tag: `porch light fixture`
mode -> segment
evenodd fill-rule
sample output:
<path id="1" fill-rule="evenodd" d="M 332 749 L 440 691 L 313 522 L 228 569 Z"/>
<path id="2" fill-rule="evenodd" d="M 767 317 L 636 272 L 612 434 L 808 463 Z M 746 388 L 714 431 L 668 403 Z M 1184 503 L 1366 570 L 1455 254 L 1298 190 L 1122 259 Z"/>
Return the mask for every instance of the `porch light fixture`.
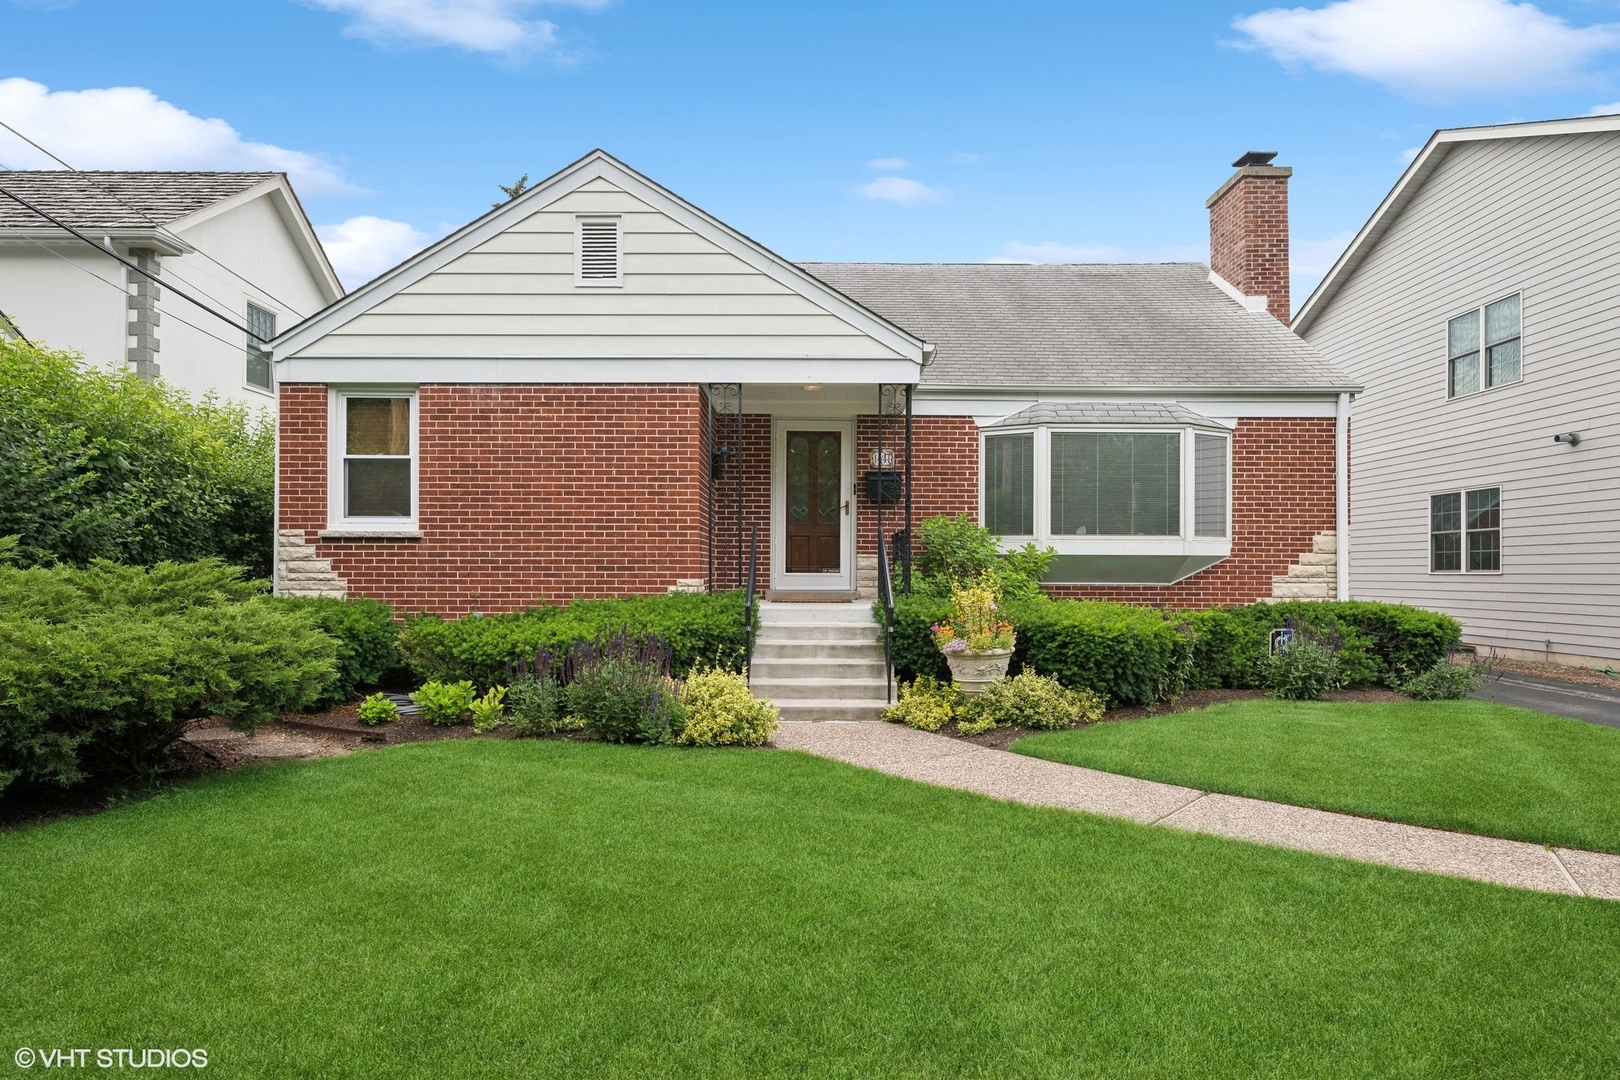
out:
<path id="1" fill-rule="evenodd" d="M 723 476 L 724 466 L 732 456 L 732 451 L 729 445 L 723 445 L 711 453 L 711 478 L 717 480 Z"/>
<path id="2" fill-rule="evenodd" d="M 802 388 L 808 392 L 817 392 L 823 389 L 822 384 L 807 384 Z"/>
<path id="3" fill-rule="evenodd" d="M 1581 440 L 1579 433 L 1573 432 L 1555 435 L 1553 441 L 1557 444 L 1566 444 L 1572 447 L 1578 446 Z"/>

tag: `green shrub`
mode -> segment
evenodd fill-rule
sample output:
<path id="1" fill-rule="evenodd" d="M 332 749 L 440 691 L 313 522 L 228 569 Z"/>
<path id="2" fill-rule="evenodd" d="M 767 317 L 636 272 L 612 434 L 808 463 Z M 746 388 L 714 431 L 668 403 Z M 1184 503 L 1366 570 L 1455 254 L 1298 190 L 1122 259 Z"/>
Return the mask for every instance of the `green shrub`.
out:
<path id="1" fill-rule="evenodd" d="M 711 595 L 688 593 L 589 601 L 577 600 L 566 606 L 533 608 L 518 613 L 447 620 L 427 614 L 408 619 L 396 643 L 401 659 L 419 679 L 444 681 L 468 679 L 483 687 L 509 681 L 508 665 L 544 650 L 562 655 L 575 643 L 624 630 L 634 637 L 660 639 L 669 645 L 675 670 L 688 670 L 701 665 L 715 665 L 740 672 L 744 656 L 743 595 L 739 592 Z"/>
<path id="2" fill-rule="evenodd" d="M 365 698 L 361 703 L 358 710 L 358 717 L 361 722 L 371 726 L 396 721 L 401 714 L 396 703 L 382 693 L 375 693 Z"/>
<path id="3" fill-rule="evenodd" d="M 561 683 L 547 671 L 536 674 L 526 674 L 516 679 L 508 689 L 507 698 L 511 725 L 520 735 L 535 736 L 570 730 L 581 730 L 585 726 L 582 720 L 567 714 L 565 690 Z"/>
<path id="4" fill-rule="evenodd" d="M 706 746 L 759 746 L 767 742 L 778 727 L 779 711 L 775 704 L 754 697 L 744 675 L 718 668 L 691 672 L 684 685 L 685 726 L 677 741 L 683 745 Z"/>
<path id="5" fill-rule="evenodd" d="M 967 699 L 958 731 L 963 734 L 974 734 L 1000 727 L 1019 725 L 1040 729 L 1068 728 L 1078 724 L 1096 722 L 1102 718 L 1107 703 L 1091 689 L 1067 689 L 1054 678 L 1037 674 L 1033 669 L 1026 668 L 1018 674 L 997 679 L 977 695 Z"/>
<path id="6" fill-rule="evenodd" d="M 1053 549 L 1039 549 L 1032 542 L 1003 554 L 998 536 L 965 515 L 950 517 L 941 515 L 926 519 L 920 524 L 914 560 L 913 588 L 915 593 L 932 596 L 948 596 L 953 582 L 969 586 L 977 584 L 987 575 L 994 575 L 996 591 L 1009 600 L 1027 599 L 1040 593 L 1039 583 L 1055 554 Z"/>
<path id="7" fill-rule="evenodd" d="M 470 710 L 477 696 L 475 688 L 470 681 L 465 680 L 455 683 L 429 681 L 410 695 L 411 700 L 420 707 L 422 716 L 431 724 L 437 726 L 450 726 L 460 723 Z"/>
<path id="8" fill-rule="evenodd" d="M 1419 701 L 1455 700 L 1467 697 L 1481 686 L 1486 678 L 1484 666 L 1477 663 L 1453 664 L 1448 659 L 1420 674 L 1396 681 L 1396 688 L 1402 693 Z"/>
<path id="9" fill-rule="evenodd" d="M 0 568 L 0 787 L 14 779 L 65 786 L 88 779 L 150 774 L 164 766 L 165 752 L 192 720 L 221 715 L 247 727 L 263 721 L 279 710 L 304 707 L 322 693 L 335 675 L 336 643 L 300 614 L 256 595 L 237 570 L 207 561 L 186 566 L 160 565 L 149 570 L 100 564 L 87 568 Z"/>
<path id="10" fill-rule="evenodd" d="M 98 558 L 142 565 L 215 556 L 246 566 L 255 576 L 268 576 L 270 566 L 274 472 L 274 418 L 209 396 L 196 403 L 171 383 L 143 380 L 132 372 L 82 364 L 78 356 L 0 338 L 0 535 L 17 535 L 16 561 L 23 566 L 61 562 L 83 566 Z"/>
<path id="11" fill-rule="evenodd" d="M 953 609 L 947 589 L 945 596 L 919 595 L 896 599 L 893 656 L 896 678 L 907 682 L 926 677 L 949 683 L 951 679 L 950 668 L 931 635 L 931 626 L 949 619 Z M 874 616 L 878 621 L 875 632 L 881 640 L 881 606 L 875 606 Z"/>
<path id="12" fill-rule="evenodd" d="M 337 641 L 337 678 L 311 707 L 318 710 L 351 701 L 359 690 L 376 688 L 401 665 L 395 645 L 400 629 L 389 606 L 377 600 L 361 597 L 348 600 L 325 598 L 280 599 L 280 603 L 307 614 L 313 623 Z"/>
<path id="13" fill-rule="evenodd" d="M 611 743 L 637 741 L 666 745 L 677 741 L 684 725 L 685 709 L 673 681 L 669 676 L 670 648 L 658 639 L 647 641 L 622 633 L 573 644 L 565 665 L 566 699 L 569 712 L 584 722 L 584 729 Z"/>
<path id="14" fill-rule="evenodd" d="M 1095 601 L 1053 600 L 1043 598 L 1008 607 L 1018 633 L 1014 664 L 1050 674 L 1066 687 L 1090 689 L 1116 705 L 1143 706 L 1180 693 L 1185 686 L 1191 661 L 1188 641 L 1164 615 L 1156 609 Z"/>
<path id="15" fill-rule="evenodd" d="M 475 732 L 484 733 L 492 731 L 501 726 L 504 716 L 503 701 L 508 689 L 503 686 L 490 687 L 483 696 L 473 701 L 469 706 L 472 716 L 472 725 Z"/>
<path id="16" fill-rule="evenodd" d="M 923 731 L 936 732 L 955 719 L 963 701 L 963 695 L 952 682 L 924 675 L 902 685 L 897 702 L 884 710 L 883 719 L 890 722 L 901 723 Z"/>
<path id="17" fill-rule="evenodd" d="M 1460 639 L 1460 624 L 1448 616 L 1408 606 L 1365 601 L 1289 601 L 1210 609 L 1185 616 L 1193 654 L 1191 686 L 1249 688 L 1265 685 L 1263 665 L 1269 654 L 1270 630 L 1293 625 L 1315 634 L 1339 637 L 1338 676 L 1343 686 L 1392 685 L 1407 672 L 1427 671 L 1443 660 Z"/>
<path id="18" fill-rule="evenodd" d="M 1296 629 L 1293 640 L 1262 661 L 1261 668 L 1265 685 L 1270 695 L 1282 699 L 1308 701 L 1320 700 L 1324 693 L 1341 685 L 1338 670 L 1338 653 L 1330 642 L 1306 634 Z"/>

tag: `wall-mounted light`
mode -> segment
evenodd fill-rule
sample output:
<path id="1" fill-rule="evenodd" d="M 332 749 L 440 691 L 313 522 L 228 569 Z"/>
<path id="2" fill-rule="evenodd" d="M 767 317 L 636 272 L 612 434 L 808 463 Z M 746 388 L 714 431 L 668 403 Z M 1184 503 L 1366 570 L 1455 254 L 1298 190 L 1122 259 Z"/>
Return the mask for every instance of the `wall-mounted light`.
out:
<path id="1" fill-rule="evenodd" d="M 724 445 L 711 453 L 711 479 L 720 479 L 723 474 L 725 463 L 729 461 L 732 456 L 732 451 L 729 445 Z"/>
<path id="2" fill-rule="evenodd" d="M 823 389 L 822 384 L 807 384 L 802 388 L 808 392 L 817 392 Z"/>
<path id="3" fill-rule="evenodd" d="M 1578 446 L 1581 440 L 1580 434 L 1575 432 L 1561 434 L 1555 435 L 1553 441 L 1557 444 L 1567 444 L 1572 447 Z"/>

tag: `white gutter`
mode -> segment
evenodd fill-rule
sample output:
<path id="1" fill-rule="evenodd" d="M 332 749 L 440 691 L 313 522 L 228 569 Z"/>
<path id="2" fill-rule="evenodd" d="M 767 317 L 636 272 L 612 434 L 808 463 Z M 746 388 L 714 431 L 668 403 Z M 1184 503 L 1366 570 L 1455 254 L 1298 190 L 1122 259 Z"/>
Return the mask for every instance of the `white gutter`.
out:
<path id="1" fill-rule="evenodd" d="M 1350 599 L 1349 460 L 1349 436 L 1351 405 L 1351 394 L 1344 392 L 1338 395 L 1336 415 L 1335 468 L 1336 522 L 1336 600 Z"/>

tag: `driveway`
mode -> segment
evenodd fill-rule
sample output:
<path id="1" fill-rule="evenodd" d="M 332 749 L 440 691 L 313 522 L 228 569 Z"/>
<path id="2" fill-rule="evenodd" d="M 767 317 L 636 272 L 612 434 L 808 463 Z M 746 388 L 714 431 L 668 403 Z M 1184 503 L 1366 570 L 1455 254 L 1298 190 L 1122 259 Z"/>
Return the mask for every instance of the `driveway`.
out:
<path id="1" fill-rule="evenodd" d="M 1488 681 L 1473 697 L 1506 705 L 1517 706 L 1612 727 L 1620 728 L 1620 686 L 1613 691 L 1516 674 L 1505 674 Z"/>

